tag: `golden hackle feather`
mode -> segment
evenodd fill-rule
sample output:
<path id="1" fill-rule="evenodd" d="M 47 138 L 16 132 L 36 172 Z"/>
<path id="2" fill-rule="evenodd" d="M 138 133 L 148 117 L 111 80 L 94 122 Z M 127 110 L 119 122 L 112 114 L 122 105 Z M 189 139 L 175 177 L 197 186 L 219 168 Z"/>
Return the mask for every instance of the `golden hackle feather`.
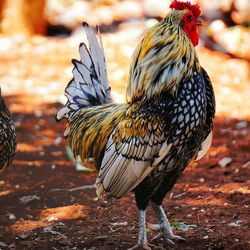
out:
<path id="1" fill-rule="evenodd" d="M 180 21 L 186 10 L 179 11 L 172 11 L 160 22 L 145 32 L 133 55 L 130 70 L 129 82 L 127 90 L 127 99 L 136 100 L 144 97 L 148 99 L 159 97 L 162 93 L 167 92 L 174 96 L 176 96 L 180 82 L 191 77 L 193 69 L 195 69 L 199 72 L 200 68 L 194 47 L 179 25 Z"/>
<path id="2" fill-rule="evenodd" d="M 120 121 L 124 115 L 127 109 L 127 104 L 105 104 L 101 106 L 95 106 L 83 109 L 79 111 L 71 121 L 70 119 L 68 126 L 70 127 L 70 131 L 68 137 L 68 142 L 73 151 L 74 155 L 75 156 L 79 155 L 83 161 L 93 156 L 97 160 L 98 160 L 103 149 L 104 149 L 109 137 L 111 133 Z"/>

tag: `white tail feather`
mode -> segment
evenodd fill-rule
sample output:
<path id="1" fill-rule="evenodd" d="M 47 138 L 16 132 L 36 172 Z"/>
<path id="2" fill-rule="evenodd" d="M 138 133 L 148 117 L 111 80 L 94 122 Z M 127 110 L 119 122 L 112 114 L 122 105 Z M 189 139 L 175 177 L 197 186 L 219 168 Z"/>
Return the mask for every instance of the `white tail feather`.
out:
<path id="1" fill-rule="evenodd" d="M 73 58 L 72 62 L 74 66 L 72 73 L 73 73 L 73 79 L 70 81 L 65 90 L 65 95 L 67 98 L 67 102 L 63 108 L 57 113 L 57 117 L 58 121 L 64 117 L 70 120 L 81 108 L 99 105 L 106 103 L 111 103 L 110 89 L 107 77 L 106 66 L 103 46 L 99 30 L 98 31 L 98 39 L 93 30 L 89 27 L 87 23 L 83 23 L 83 27 L 86 33 L 89 46 L 88 47 L 83 43 L 80 44 L 79 49 L 80 57 L 80 61 L 74 60 Z"/>

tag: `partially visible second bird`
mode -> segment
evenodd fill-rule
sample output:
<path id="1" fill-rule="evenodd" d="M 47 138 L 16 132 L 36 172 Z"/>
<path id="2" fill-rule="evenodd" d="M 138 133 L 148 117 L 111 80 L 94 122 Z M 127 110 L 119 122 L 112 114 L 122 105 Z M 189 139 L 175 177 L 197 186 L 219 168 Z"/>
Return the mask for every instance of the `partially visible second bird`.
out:
<path id="1" fill-rule="evenodd" d="M 16 135 L 14 123 L 11 115 L 6 104 L 5 103 L 2 96 L 1 95 L 1 88 L 0 91 L 0 175 L 11 163 L 15 154 L 16 148 Z"/>

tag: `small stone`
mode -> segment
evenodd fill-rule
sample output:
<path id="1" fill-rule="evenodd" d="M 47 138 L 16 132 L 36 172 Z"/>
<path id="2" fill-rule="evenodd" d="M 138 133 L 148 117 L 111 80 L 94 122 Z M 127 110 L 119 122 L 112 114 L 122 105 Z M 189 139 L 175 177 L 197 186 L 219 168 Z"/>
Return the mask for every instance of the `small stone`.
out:
<path id="1" fill-rule="evenodd" d="M 27 195 L 29 196 L 24 196 L 20 198 L 19 199 L 20 203 L 22 204 L 26 204 L 32 201 L 36 200 L 40 200 L 40 197 L 35 195 Z"/>
<path id="2" fill-rule="evenodd" d="M 58 218 L 53 216 L 49 216 L 48 218 L 47 216 L 47 221 L 49 222 L 53 221 L 57 221 L 58 219 Z"/>
<path id="3" fill-rule="evenodd" d="M 239 173 L 239 169 L 238 168 L 234 170 L 235 175 L 236 174 Z"/>
<path id="4" fill-rule="evenodd" d="M 232 162 L 232 158 L 228 157 L 225 157 L 221 159 L 218 163 L 221 167 L 225 167 L 230 163 Z"/>
<path id="5" fill-rule="evenodd" d="M 27 239 L 29 235 L 30 234 L 24 233 L 20 233 L 22 234 L 18 234 L 18 237 L 21 239 Z"/>
<path id="6" fill-rule="evenodd" d="M 113 226 L 127 226 L 128 224 L 128 222 L 117 222 L 113 223 L 109 223 Z"/>
<path id="7" fill-rule="evenodd" d="M 205 179 L 204 178 L 200 178 L 197 180 L 201 183 L 204 183 Z"/>
<path id="8" fill-rule="evenodd" d="M 34 117 L 40 118 L 43 114 L 44 113 L 40 110 L 35 110 L 34 114 L 36 116 Z"/>
<path id="9" fill-rule="evenodd" d="M 236 128 L 239 129 L 246 128 L 248 124 L 246 121 L 242 121 L 237 123 L 236 124 Z"/>
<path id="10" fill-rule="evenodd" d="M 242 165 L 242 168 L 248 168 L 246 167 L 250 166 L 250 161 L 249 161 Z"/>
<path id="11" fill-rule="evenodd" d="M 40 156 L 44 156 L 45 154 L 45 152 L 44 151 L 40 151 L 39 154 Z"/>
<path id="12" fill-rule="evenodd" d="M 52 170 L 56 169 L 56 165 L 54 163 L 51 167 Z"/>
<path id="13" fill-rule="evenodd" d="M 16 216 L 14 214 L 10 213 L 6 215 L 8 216 L 10 220 L 15 220 L 16 218 Z"/>
<path id="14" fill-rule="evenodd" d="M 0 241 L 0 247 L 8 247 L 8 245 L 7 245 L 3 242 Z"/>
<path id="15" fill-rule="evenodd" d="M 57 137 L 54 141 L 55 146 L 56 145 L 59 145 L 61 143 L 62 139 L 62 137 Z"/>
<path id="16" fill-rule="evenodd" d="M 241 226 L 242 222 L 241 220 L 237 220 L 237 221 L 229 223 L 228 226 L 232 227 L 236 227 L 239 228 Z"/>
<path id="17" fill-rule="evenodd" d="M 15 243 L 11 243 L 13 244 L 9 245 L 9 249 L 16 249 L 16 244 Z"/>

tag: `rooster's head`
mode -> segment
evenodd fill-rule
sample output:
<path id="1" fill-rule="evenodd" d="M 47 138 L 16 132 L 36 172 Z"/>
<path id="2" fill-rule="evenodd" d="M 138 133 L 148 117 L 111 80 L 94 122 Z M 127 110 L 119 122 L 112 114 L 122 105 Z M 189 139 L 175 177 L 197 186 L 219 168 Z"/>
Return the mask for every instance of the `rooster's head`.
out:
<path id="1" fill-rule="evenodd" d="M 198 31 L 198 26 L 202 25 L 204 23 L 203 22 L 200 16 L 201 12 L 200 7 L 196 4 L 194 5 L 189 2 L 182 2 L 175 0 L 171 3 L 170 8 L 174 10 L 172 11 L 176 11 L 178 12 L 177 16 L 179 20 L 176 21 L 178 21 L 180 26 L 189 38 L 193 44 L 194 46 L 198 45 L 199 40 Z"/>

